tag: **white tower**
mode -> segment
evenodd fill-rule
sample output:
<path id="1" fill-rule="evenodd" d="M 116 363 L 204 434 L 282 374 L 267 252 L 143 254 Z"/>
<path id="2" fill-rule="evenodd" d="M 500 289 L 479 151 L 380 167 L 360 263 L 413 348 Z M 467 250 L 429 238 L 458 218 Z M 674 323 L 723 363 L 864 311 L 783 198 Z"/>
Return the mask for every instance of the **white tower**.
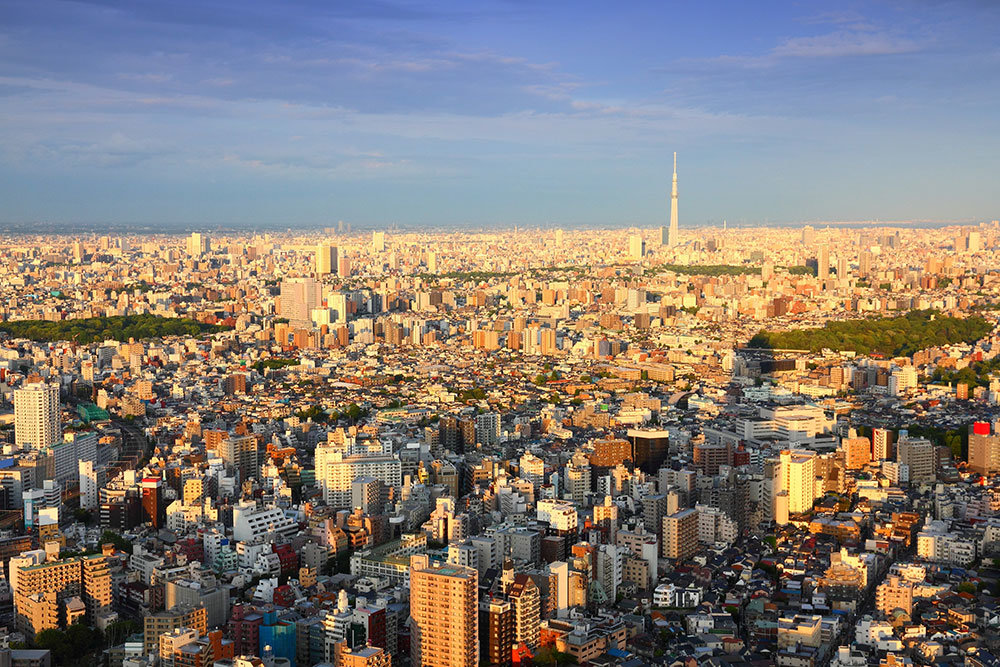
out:
<path id="1" fill-rule="evenodd" d="M 677 177 L 677 153 L 674 151 L 674 164 L 672 184 L 670 211 L 669 242 L 669 247 L 673 247 L 679 244 L 678 219 L 678 200 Z"/>
<path id="2" fill-rule="evenodd" d="M 62 440 L 60 414 L 59 385 L 39 382 L 27 385 L 14 391 L 15 443 L 19 448 L 41 449 L 52 446 Z"/>

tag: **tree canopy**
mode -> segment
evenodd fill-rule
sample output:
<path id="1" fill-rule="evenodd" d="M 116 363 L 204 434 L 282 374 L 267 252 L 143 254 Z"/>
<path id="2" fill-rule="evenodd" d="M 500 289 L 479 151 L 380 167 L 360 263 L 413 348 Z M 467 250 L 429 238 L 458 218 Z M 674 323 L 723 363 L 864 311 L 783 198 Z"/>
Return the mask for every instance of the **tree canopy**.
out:
<path id="1" fill-rule="evenodd" d="M 748 347 L 771 349 L 803 349 L 817 352 L 825 348 L 838 351 L 851 350 L 863 355 L 878 354 L 889 356 L 908 356 L 925 348 L 962 342 L 971 343 L 989 334 L 993 327 L 988 321 L 978 316 L 963 318 L 944 316 L 933 310 L 912 311 L 901 317 L 827 322 L 823 327 L 785 331 L 762 331 L 749 340 Z"/>
<path id="2" fill-rule="evenodd" d="M 670 272 L 680 275 L 701 276 L 744 275 L 760 274 L 761 266 L 737 265 L 697 265 L 663 264 L 647 270 L 647 275 L 654 275 L 659 273 Z"/>
<path id="3" fill-rule="evenodd" d="M 73 341 L 84 344 L 112 339 L 121 342 L 168 336 L 194 336 L 205 333 L 213 333 L 230 328 L 225 326 L 208 324 L 185 318 L 169 318 L 148 314 L 136 315 L 86 318 L 57 321 L 41 320 L 20 320 L 0 323 L 0 329 L 13 337 L 45 342 L 56 341 Z"/>

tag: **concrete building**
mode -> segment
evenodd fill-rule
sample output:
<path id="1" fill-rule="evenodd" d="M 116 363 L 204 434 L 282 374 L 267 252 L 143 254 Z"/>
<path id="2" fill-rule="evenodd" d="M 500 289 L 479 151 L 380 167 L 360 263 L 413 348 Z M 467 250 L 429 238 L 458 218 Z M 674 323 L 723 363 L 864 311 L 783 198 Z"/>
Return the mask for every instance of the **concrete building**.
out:
<path id="1" fill-rule="evenodd" d="M 475 570 L 452 565 L 430 565 L 428 555 L 411 556 L 410 569 L 410 596 L 411 658 L 413 664 L 431 667 L 476 667 L 479 663 L 478 586 L 478 574 Z"/>
<path id="2" fill-rule="evenodd" d="M 929 440 L 922 438 L 907 438 L 900 440 L 897 446 L 897 463 L 908 465 L 909 473 L 910 483 L 933 482 L 936 477 L 935 471 L 934 446 Z"/>
<path id="3" fill-rule="evenodd" d="M 318 277 L 336 273 L 338 260 L 338 248 L 329 244 L 321 243 L 316 246 L 315 271 Z"/>
<path id="4" fill-rule="evenodd" d="M 324 501 L 330 506 L 340 509 L 350 509 L 352 504 L 352 484 L 357 478 L 368 477 L 378 480 L 388 487 L 399 489 L 402 482 L 402 470 L 400 460 L 390 454 L 379 452 L 366 452 L 347 450 L 337 445 L 323 445 L 316 448 L 315 465 L 317 485 L 322 489 Z"/>
<path id="5" fill-rule="evenodd" d="M 662 556 L 669 559 L 684 560 L 698 551 L 698 511 L 692 507 L 664 517 L 662 521 Z"/>
<path id="6" fill-rule="evenodd" d="M 235 474 L 240 482 L 259 477 L 259 460 L 258 445 L 256 436 L 230 434 L 220 441 L 217 448 L 217 452 L 225 465 L 228 472 Z"/>
<path id="7" fill-rule="evenodd" d="M 780 478 L 781 482 L 780 491 L 787 491 L 788 499 L 787 511 L 792 514 L 800 514 L 810 511 L 813 507 L 815 500 L 815 463 L 816 453 L 808 450 L 785 450 L 780 453 Z"/>
<path id="8" fill-rule="evenodd" d="M 42 449 L 50 447 L 62 441 L 59 394 L 59 386 L 55 384 L 36 382 L 14 391 L 14 429 L 15 445 L 27 449 Z"/>
<path id="9" fill-rule="evenodd" d="M 507 594 L 512 604 L 514 612 L 514 638 L 516 642 L 521 643 L 533 650 L 539 646 L 539 626 L 541 619 L 541 607 L 540 592 L 532 578 L 524 574 L 517 574 Z"/>
<path id="10" fill-rule="evenodd" d="M 990 424 L 985 422 L 977 422 L 970 428 L 968 447 L 968 469 L 984 476 L 1000 472 L 1000 434 L 991 434 Z"/>
<path id="11" fill-rule="evenodd" d="M 876 588 L 876 608 L 883 614 L 887 616 L 896 609 L 901 609 L 908 614 L 912 614 L 913 606 L 913 583 L 905 580 L 898 576 L 890 576 Z"/>
<path id="12" fill-rule="evenodd" d="M 156 652 L 158 648 L 160 635 L 171 632 L 179 628 L 188 628 L 198 632 L 198 637 L 203 635 L 207 632 L 206 613 L 205 607 L 178 606 L 171 610 L 148 615 L 143 618 L 143 635 L 144 653 L 148 655 Z"/>

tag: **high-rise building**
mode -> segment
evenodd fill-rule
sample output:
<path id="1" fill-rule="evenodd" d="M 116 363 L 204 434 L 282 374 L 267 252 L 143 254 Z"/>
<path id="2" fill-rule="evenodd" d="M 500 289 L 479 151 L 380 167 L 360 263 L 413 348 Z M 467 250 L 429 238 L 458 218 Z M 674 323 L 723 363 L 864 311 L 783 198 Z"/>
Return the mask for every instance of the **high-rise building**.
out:
<path id="1" fill-rule="evenodd" d="M 936 476 L 935 472 L 934 445 L 929 440 L 922 438 L 901 438 L 897 446 L 897 462 L 908 466 L 910 483 L 933 482 Z"/>
<path id="2" fill-rule="evenodd" d="M 208 236 L 198 232 L 193 232 L 187 240 L 187 251 L 190 256 L 200 256 L 208 252 L 210 248 L 210 240 Z"/>
<path id="3" fill-rule="evenodd" d="M 431 566 L 427 555 L 411 556 L 410 573 L 410 639 L 412 664 L 430 667 L 476 667 L 479 663 L 478 593 L 478 572 L 474 569 L 449 564 Z"/>
<path id="4" fill-rule="evenodd" d="M 252 435 L 243 435 L 230 434 L 217 445 L 217 452 L 229 472 L 237 473 L 240 482 L 258 477 L 259 455 L 256 436 Z"/>
<path id="5" fill-rule="evenodd" d="M 382 648 L 374 646 L 367 646 L 350 649 L 344 641 L 335 645 L 335 664 L 341 667 L 391 667 L 392 661 L 392 656 Z"/>
<path id="6" fill-rule="evenodd" d="M 656 474 L 668 455 L 669 443 L 669 432 L 664 429 L 636 429 L 627 430 L 626 436 L 632 446 L 632 461 L 634 465 L 648 474 Z"/>
<path id="7" fill-rule="evenodd" d="M 871 443 L 867 437 L 851 437 L 843 439 L 841 445 L 844 453 L 845 467 L 849 470 L 854 470 L 861 469 L 871 461 Z"/>
<path id="8" fill-rule="evenodd" d="M 15 443 L 18 447 L 30 449 L 44 449 L 62 441 L 59 395 L 59 386 L 55 384 L 36 382 L 14 391 Z"/>
<path id="9" fill-rule="evenodd" d="M 872 271 L 873 257 L 872 251 L 864 250 L 859 253 L 859 276 L 862 278 L 867 278 Z"/>
<path id="10" fill-rule="evenodd" d="M 514 607 L 515 642 L 522 643 L 530 649 L 538 648 L 540 639 L 541 598 L 539 589 L 532 578 L 525 574 L 516 574 L 513 583 L 508 592 L 509 597 Z"/>
<path id="11" fill-rule="evenodd" d="M 970 430 L 968 449 L 968 468 L 972 471 L 984 475 L 1000 472 L 1000 434 L 991 434 L 990 424 L 985 422 L 975 422 Z"/>
<path id="12" fill-rule="evenodd" d="M 545 464 L 544 460 L 536 456 L 531 451 L 526 451 L 524 455 L 520 458 L 520 477 L 532 483 L 536 493 L 541 485 L 545 484 Z"/>
<path id="13" fill-rule="evenodd" d="M 200 636 L 206 634 L 207 628 L 207 622 L 206 607 L 200 606 L 180 605 L 169 610 L 162 611 L 143 617 L 143 631 L 144 653 L 148 655 L 156 652 L 158 648 L 160 635 L 170 632 L 179 628 L 189 628 L 197 631 Z"/>
<path id="14" fill-rule="evenodd" d="M 317 245 L 316 249 L 315 270 L 318 278 L 332 273 L 336 273 L 338 260 L 338 247 L 328 244 L 322 243 Z"/>
<path id="15" fill-rule="evenodd" d="M 143 520 L 151 523 L 156 528 L 164 527 L 166 516 L 165 508 L 166 506 L 162 493 L 163 481 L 159 478 L 154 477 L 143 479 L 140 485 L 142 496 L 142 502 Z"/>
<path id="16" fill-rule="evenodd" d="M 12 559 L 12 585 L 16 585 L 14 596 L 17 626 L 21 631 L 31 634 L 67 624 L 74 615 L 67 602 L 74 598 L 80 597 L 92 619 L 98 614 L 110 610 L 112 600 L 111 577 L 106 555 L 94 555 L 83 557 L 51 560 L 32 565 L 27 559 L 21 559 L 15 564 Z"/>
<path id="17" fill-rule="evenodd" d="M 901 609 L 908 614 L 912 614 L 913 606 L 914 588 L 913 583 L 895 575 L 889 577 L 876 588 L 876 608 L 886 616 L 890 615 L 895 609 Z"/>
<path id="18" fill-rule="evenodd" d="M 830 275 L 830 253 L 828 244 L 824 243 L 819 248 L 817 260 L 817 275 L 820 280 L 826 280 Z"/>
<path id="19" fill-rule="evenodd" d="M 894 433 L 888 429 L 876 428 L 872 432 L 872 459 L 876 461 L 880 461 L 893 458 L 893 454 L 892 449 Z"/>
<path id="20" fill-rule="evenodd" d="M 512 649 L 514 644 L 514 614 L 512 605 L 510 601 L 499 597 L 485 597 L 480 604 L 479 619 L 480 644 L 483 660 L 490 665 L 505 666 L 511 664 Z"/>
<path id="21" fill-rule="evenodd" d="M 382 483 L 373 477 L 369 476 L 362 476 L 354 479 L 351 484 L 351 509 L 360 509 L 365 514 L 380 514 L 382 509 L 380 503 Z"/>
<path id="22" fill-rule="evenodd" d="M 576 502 L 583 503 L 591 490 L 592 480 L 591 468 L 588 459 L 579 452 L 572 458 L 570 462 L 565 468 L 565 482 L 566 490 L 572 499 Z"/>
<path id="23" fill-rule="evenodd" d="M 629 255 L 630 259 L 638 261 L 644 257 L 645 253 L 645 242 L 641 235 L 636 234 L 629 237 Z"/>
<path id="24" fill-rule="evenodd" d="M 684 560 L 698 551 L 698 511 L 693 508 L 688 508 L 662 518 L 662 556 L 669 559 Z"/>
<path id="25" fill-rule="evenodd" d="M 373 231 L 372 238 L 372 247 L 374 252 L 383 252 L 385 249 L 385 231 Z"/>
<path id="26" fill-rule="evenodd" d="M 800 514 L 810 511 L 813 507 L 815 499 L 815 463 L 816 453 L 808 450 L 785 450 L 780 453 L 780 478 L 781 482 L 780 491 L 787 491 L 788 501 L 787 511 L 792 514 Z"/>
<path id="27" fill-rule="evenodd" d="M 312 323 L 312 311 L 322 305 L 322 284 L 311 278 L 283 279 L 280 288 L 278 315 L 287 318 L 292 327 L 310 327 Z"/>
<path id="28" fill-rule="evenodd" d="M 476 443 L 486 446 L 496 446 L 500 440 L 500 417 L 498 413 L 492 412 L 475 415 L 475 433 Z"/>
<path id="29" fill-rule="evenodd" d="M 677 174 L 677 153 L 674 151 L 674 159 L 672 185 L 670 207 L 670 221 L 668 237 L 668 244 L 671 248 L 679 244 L 678 201 Z"/>
<path id="30" fill-rule="evenodd" d="M 99 492 L 102 485 L 100 471 L 96 469 L 93 461 L 87 461 L 79 460 L 78 464 L 80 499 L 80 508 L 87 510 L 96 510 L 99 506 Z"/>

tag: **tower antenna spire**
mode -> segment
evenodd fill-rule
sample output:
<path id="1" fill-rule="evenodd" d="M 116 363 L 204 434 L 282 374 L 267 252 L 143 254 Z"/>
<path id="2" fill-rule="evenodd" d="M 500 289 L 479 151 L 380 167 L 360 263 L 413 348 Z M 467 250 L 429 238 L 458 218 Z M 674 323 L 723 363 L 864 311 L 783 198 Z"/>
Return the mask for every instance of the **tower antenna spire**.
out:
<path id="1" fill-rule="evenodd" d="M 670 217 L 668 235 L 668 245 L 673 248 L 679 244 L 678 213 L 678 194 L 677 171 L 677 154 L 675 150 L 674 155 L 674 167 L 670 200 Z"/>

